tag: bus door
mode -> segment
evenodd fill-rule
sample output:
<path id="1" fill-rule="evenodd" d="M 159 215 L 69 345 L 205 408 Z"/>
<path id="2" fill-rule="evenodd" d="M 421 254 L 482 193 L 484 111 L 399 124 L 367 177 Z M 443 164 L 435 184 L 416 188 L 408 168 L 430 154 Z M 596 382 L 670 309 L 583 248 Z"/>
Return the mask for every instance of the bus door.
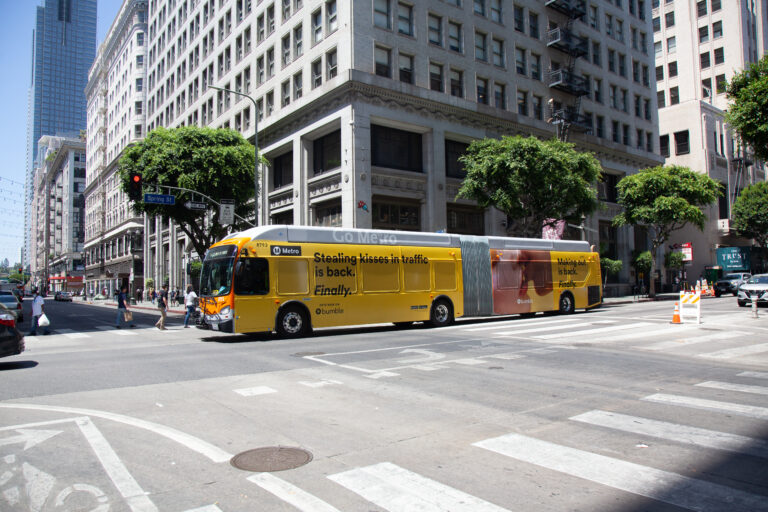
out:
<path id="1" fill-rule="evenodd" d="M 267 258 L 251 257 L 244 257 L 243 252 L 235 265 L 234 276 L 234 292 L 235 332 L 256 332 L 269 331 L 273 329 L 277 306 L 267 297 L 270 293 L 269 264 Z"/>

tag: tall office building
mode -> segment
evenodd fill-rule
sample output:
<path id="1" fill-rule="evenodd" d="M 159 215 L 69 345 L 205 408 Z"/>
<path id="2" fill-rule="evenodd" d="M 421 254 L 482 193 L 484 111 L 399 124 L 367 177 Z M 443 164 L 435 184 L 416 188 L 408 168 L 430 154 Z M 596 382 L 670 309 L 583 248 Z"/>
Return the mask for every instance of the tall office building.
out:
<path id="1" fill-rule="evenodd" d="M 34 239 L 32 231 L 34 211 L 31 207 L 35 187 L 33 182 L 35 168 L 40 167 L 38 145 L 40 138 L 45 135 L 56 136 L 79 137 L 80 131 L 86 129 L 86 105 L 84 91 L 87 83 L 88 71 L 96 52 L 97 0 L 45 0 L 37 9 L 32 45 L 32 69 L 29 99 L 27 142 L 27 171 L 25 187 L 26 202 L 25 211 L 25 264 L 30 264 L 30 249 Z"/>
<path id="2" fill-rule="evenodd" d="M 623 176 L 659 163 L 656 94 L 651 75 L 653 68 L 651 9 L 647 0 L 436 0 L 421 2 L 393 0 L 149 0 L 147 28 L 146 129 L 187 125 L 230 127 L 253 139 L 257 129 L 259 148 L 270 164 L 261 168 L 260 222 L 499 235 L 507 234 L 507 219 L 495 209 L 481 210 L 471 201 L 456 198 L 464 172 L 457 159 L 472 140 L 505 135 L 567 136 L 579 149 L 594 152 L 607 175 L 598 189 L 604 208 L 566 232 L 566 237 L 587 239 L 611 256 L 629 262 L 633 249 L 647 246 L 645 231 L 611 226 L 616 212 L 616 182 Z M 161 219 L 149 219 L 145 230 L 144 275 L 177 287 L 185 282 L 184 262 L 195 257 L 183 233 Z M 254 100 L 213 89 L 209 84 L 237 91 Z M 627 264 L 620 278 L 625 287 L 632 278 Z M 109 119 L 106 133 L 121 120 Z"/>
<path id="3" fill-rule="evenodd" d="M 706 174 L 723 185 L 723 195 L 716 204 L 706 209 L 709 219 L 703 232 L 690 228 L 676 233 L 670 243 L 673 247 L 691 243 L 693 260 L 687 263 L 688 278 L 696 279 L 708 270 L 747 270 L 750 262 L 743 247 L 750 245 L 750 241 L 737 239 L 730 231 L 731 209 L 741 190 L 747 185 L 766 179 L 765 166 L 753 158 L 749 148 L 744 148 L 725 123 L 724 114 L 728 107 L 725 85 L 733 76 L 761 58 L 768 48 L 768 4 L 763 0 L 653 0 L 652 7 L 657 90 L 659 110 L 660 151 L 667 164 L 678 164 Z M 717 272 L 710 272 L 710 278 Z"/>

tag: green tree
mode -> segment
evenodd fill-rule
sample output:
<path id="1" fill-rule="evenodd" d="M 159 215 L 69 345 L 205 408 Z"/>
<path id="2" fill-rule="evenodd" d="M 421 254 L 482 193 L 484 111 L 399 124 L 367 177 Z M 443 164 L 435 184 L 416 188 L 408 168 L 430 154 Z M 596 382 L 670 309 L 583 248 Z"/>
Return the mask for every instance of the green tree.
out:
<path id="1" fill-rule="evenodd" d="M 768 244 L 768 182 L 760 182 L 744 188 L 732 208 L 732 221 L 731 228 L 741 237 L 754 239 L 763 250 Z"/>
<path id="2" fill-rule="evenodd" d="M 145 139 L 126 149 L 119 162 L 119 171 L 123 191 L 129 192 L 129 176 L 135 171 L 142 174 L 145 192 L 155 192 L 155 185 L 175 186 L 197 191 L 210 197 L 217 202 L 223 198 L 234 199 L 236 214 L 245 217 L 253 208 L 245 204 L 254 197 L 254 147 L 240 133 L 227 129 L 215 129 L 204 127 L 187 126 L 173 129 L 158 128 L 149 133 Z M 210 245 L 227 234 L 227 228 L 219 223 L 219 209 L 213 204 L 208 204 L 208 209 L 203 211 L 187 209 L 183 204 L 190 200 L 201 201 L 192 194 L 179 191 L 171 191 L 176 197 L 176 205 L 160 205 L 141 202 L 134 203 L 134 208 L 137 212 L 170 217 L 189 238 L 198 254 L 202 256 Z M 203 222 L 207 216 L 210 222 Z M 245 227 L 241 224 L 235 228 Z"/>
<path id="3" fill-rule="evenodd" d="M 600 257 L 600 264 L 604 280 L 603 286 L 607 285 L 607 282 L 609 275 L 615 275 L 619 273 L 623 267 L 623 260 L 614 260 L 607 257 Z"/>
<path id="4" fill-rule="evenodd" d="M 579 225 L 583 217 L 593 212 L 598 207 L 597 194 L 595 184 L 601 172 L 600 164 L 592 154 L 574 151 L 573 145 L 555 140 L 542 141 L 534 137 L 505 136 L 500 139 L 485 139 L 473 141 L 464 155 L 459 158 L 467 173 L 457 196 L 476 200 L 481 207 L 494 206 L 507 215 L 512 224 L 507 227 L 509 233 L 530 237 L 541 238 L 543 226 L 554 226 L 560 219 Z"/>
<path id="5" fill-rule="evenodd" d="M 618 201 L 625 210 L 612 220 L 615 226 L 632 225 L 644 225 L 651 228 L 652 241 L 649 296 L 655 297 L 655 270 L 657 249 L 665 244 L 672 232 L 690 224 L 702 230 L 707 217 L 701 208 L 714 202 L 721 193 L 720 184 L 703 174 L 695 172 L 685 167 L 671 165 L 643 169 L 634 174 L 622 178 L 617 185 L 619 196 Z"/>
<path id="6" fill-rule="evenodd" d="M 753 148 L 756 157 L 762 160 L 768 160 L 768 54 L 757 63 L 753 63 L 746 69 L 732 77 L 726 88 L 727 96 L 730 101 L 726 114 L 726 121 L 739 135 L 744 142 Z"/>

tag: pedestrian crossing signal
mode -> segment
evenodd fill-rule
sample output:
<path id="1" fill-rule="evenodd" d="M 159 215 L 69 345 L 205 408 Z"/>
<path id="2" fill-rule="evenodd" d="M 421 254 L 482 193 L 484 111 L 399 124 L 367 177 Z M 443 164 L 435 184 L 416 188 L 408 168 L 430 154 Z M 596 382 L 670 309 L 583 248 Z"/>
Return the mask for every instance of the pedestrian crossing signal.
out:
<path id="1" fill-rule="evenodd" d="M 128 194 L 130 199 L 135 202 L 138 202 L 142 200 L 142 174 L 134 172 L 130 174 L 129 189 Z"/>

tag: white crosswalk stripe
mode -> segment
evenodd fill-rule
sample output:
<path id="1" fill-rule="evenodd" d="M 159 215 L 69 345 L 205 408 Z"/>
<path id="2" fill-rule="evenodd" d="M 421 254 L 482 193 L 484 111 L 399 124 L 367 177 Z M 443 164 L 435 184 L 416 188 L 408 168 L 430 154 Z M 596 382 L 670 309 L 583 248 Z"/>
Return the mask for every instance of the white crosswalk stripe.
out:
<path id="1" fill-rule="evenodd" d="M 76 332 L 71 329 L 57 329 L 57 332 L 67 338 L 71 339 L 86 338 L 90 338 L 89 334 L 82 332 Z"/>
<path id="2" fill-rule="evenodd" d="M 517 434 L 509 434 L 478 442 L 474 445 L 503 455 L 518 460 L 632 493 L 692 510 L 742 510 L 747 511 L 768 510 L 768 501 L 764 497 L 706 481 L 617 459 Z"/>
<path id="3" fill-rule="evenodd" d="M 768 419 L 768 408 L 756 406 L 752 406 L 683 396 L 666 394 L 656 394 L 641 398 L 641 400 L 646 401 L 666 404 L 679 405 L 692 408 L 722 412 L 728 412 L 739 415 L 761 419 Z"/>
<path id="4" fill-rule="evenodd" d="M 746 371 L 738 374 L 738 376 L 747 377 L 766 379 L 768 379 L 768 372 L 762 372 Z"/>
<path id="5" fill-rule="evenodd" d="M 543 340 L 567 337 L 582 336 L 597 334 L 601 334 L 618 331 L 632 329 L 640 329 L 654 324 L 643 322 L 636 323 L 626 324 L 599 328 L 576 331 L 565 333 L 555 333 L 544 335 L 535 336 L 534 339 L 543 339 Z"/>
<path id="6" fill-rule="evenodd" d="M 302 512 L 340 512 L 336 508 L 301 489 L 269 473 L 261 473 L 248 477 L 248 480 L 254 483 Z"/>
<path id="7" fill-rule="evenodd" d="M 688 426 L 606 411 L 594 410 L 569 418 L 572 420 L 597 426 L 674 441 L 680 443 L 746 454 L 763 458 L 768 458 L 768 442 L 755 438 Z"/>
<path id="8" fill-rule="evenodd" d="M 565 325 L 552 326 L 548 325 L 541 326 L 534 328 L 500 332 L 494 334 L 498 336 L 510 336 L 514 337 L 519 335 L 540 332 L 545 331 L 566 330 L 581 327 L 585 327 L 593 324 L 590 322 L 582 322 L 578 323 L 572 323 Z"/>
<path id="9" fill-rule="evenodd" d="M 717 341 L 729 339 L 745 335 L 745 333 L 737 331 L 732 332 L 720 332 L 688 338 L 680 338 L 670 341 L 660 342 L 645 346 L 636 347 L 644 350 L 659 351 L 666 350 L 713 341 Z"/>
<path id="10" fill-rule="evenodd" d="M 360 495 L 367 500 L 391 512 L 411 511 L 430 512 L 505 512 L 503 508 L 443 484 L 407 470 L 389 462 L 385 462 L 360 468 L 328 476 L 333 481 Z"/>
<path id="11" fill-rule="evenodd" d="M 764 395 L 768 395 L 768 387 L 747 385 L 715 381 L 708 381 L 697 384 L 695 386 L 724 390 Z"/>
<path id="12" fill-rule="evenodd" d="M 729 359 L 749 355 L 754 355 L 768 352 L 768 343 L 763 343 L 761 344 L 751 345 L 722 350 L 709 353 L 699 354 L 698 357 L 713 359 Z"/>

